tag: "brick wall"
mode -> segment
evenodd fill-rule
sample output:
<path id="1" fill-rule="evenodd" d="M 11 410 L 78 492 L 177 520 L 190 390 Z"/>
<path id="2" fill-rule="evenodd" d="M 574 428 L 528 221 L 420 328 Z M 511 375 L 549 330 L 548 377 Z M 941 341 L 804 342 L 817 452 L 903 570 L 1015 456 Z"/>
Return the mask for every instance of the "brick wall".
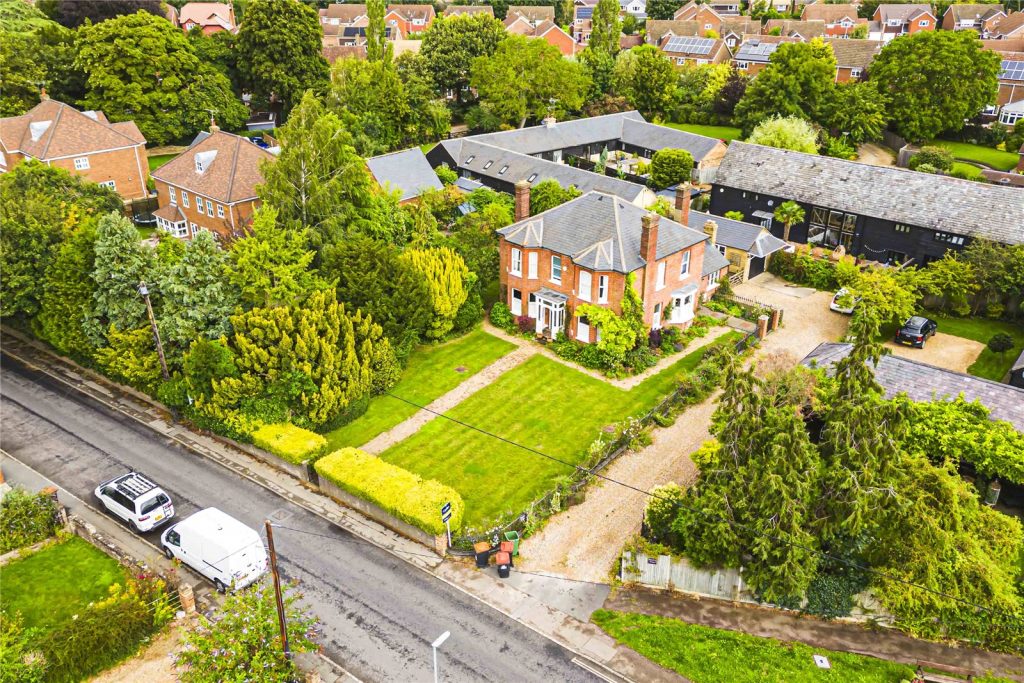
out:
<path id="1" fill-rule="evenodd" d="M 51 166 L 61 168 L 82 176 L 93 182 L 101 183 L 113 180 L 118 193 L 126 200 L 144 198 L 149 195 L 146 183 L 148 176 L 148 164 L 145 148 L 141 145 L 133 147 L 110 151 L 52 160 L 48 162 Z M 89 161 L 89 169 L 79 171 L 75 169 L 75 158 L 87 157 Z"/>
<path id="2" fill-rule="evenodd" d="M 186 190 L 190 204 L 186 207 L 182 199 L 182 188 L 175 187 L 177 205 L 185 216 L 188 223 L 189 237 L 193 236 L 192 225 L 212 231 L 223 240 L 237 238 L 244 234 L 243 227 L 250 223 L 255 208 L 259 206 L 258 200 L 243 202 L 231 205 L 211 200 L 214 210 L 212 216 L 206 214 L 206 198 Z M 159 207 L 165 207 L 171 204 L 168 184 L 163 181 L 155 180 Z M 203 200 L 203 213 L 199 213 L 196 207 L 197 197 Z M 217 209 L 218 205 L 224 207 L 224 218 L 219 217 Z"/>

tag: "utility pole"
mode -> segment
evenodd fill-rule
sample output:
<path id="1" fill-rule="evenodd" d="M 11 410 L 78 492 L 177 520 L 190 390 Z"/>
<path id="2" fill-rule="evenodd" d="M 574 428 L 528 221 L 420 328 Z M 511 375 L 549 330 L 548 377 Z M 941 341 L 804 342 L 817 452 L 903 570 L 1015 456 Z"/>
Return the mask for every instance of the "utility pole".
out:
<path id="1" fill-rule="evenodd" d="M 144 281 L 140 281 L 138 288 L 139 293 L 143 296 L 146 305 L 148 317 L 150 322 L 156 346 L 164 380 L 169 380 L 170 378 L 162 344 L 150 299 L 148 287 Z"/>
<path id="2" fill-rule="evenodd" d="M 272 526 L 270 521 L 266 519 L 265 526 L 267 537 L 270 563 L 273 580 L 282 646 L 285 657 L 289 660 L 292 658 L 288 642 L 286 618 L 283 598 L 280 585 L 280 577 L 277 565 L 277 558 L 274 545 Z"/>

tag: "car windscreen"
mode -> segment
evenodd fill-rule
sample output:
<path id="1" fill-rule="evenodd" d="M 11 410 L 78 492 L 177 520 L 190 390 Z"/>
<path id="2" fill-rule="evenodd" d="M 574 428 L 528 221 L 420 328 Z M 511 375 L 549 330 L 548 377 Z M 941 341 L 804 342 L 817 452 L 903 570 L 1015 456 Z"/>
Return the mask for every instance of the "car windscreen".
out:
<path id="1" fill-rule="evenodd" d="M 160 494 L 144 502 L 141 508 L 141 514 L 146 514 L 168 503 L 170 499 L 164 494 Z"/>

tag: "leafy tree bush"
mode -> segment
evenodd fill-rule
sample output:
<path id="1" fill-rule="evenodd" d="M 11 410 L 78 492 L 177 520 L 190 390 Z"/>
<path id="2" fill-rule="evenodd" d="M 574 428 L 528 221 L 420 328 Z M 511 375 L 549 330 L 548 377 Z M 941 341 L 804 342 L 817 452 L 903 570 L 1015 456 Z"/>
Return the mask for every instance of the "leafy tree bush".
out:
<path id="1" fill-rule="evenodd" d="M 920 170 L 920 166 L 927 164 L 933 168 L 943 172 L 950 170 L 953 167 L 954 159 L 951 152 L 946 148 L 934 146 L 925 146 L 912 156 L 908 163 L 908 167 L 912 170 Z"/>
<path id="2" fill-rule="evenodd" d="M 821 121 L 835 86 L 836 61 L 831 48 L 819 38 L 807 43 L 784 43 L 771 55 L 769 63 L 748 86 L 735 111 L 735 121 L 748 135 L 760 122 L 773 117 L 794 117 L 811 121 Z"/>
<path id="3" fill-rule="evenodd" d="M 318 434 L 287 423 L 265 425 L 252 433 L 252 441 L 254 445 L 280 457 L 290 463 L 299 464 L 316 459 L 326 451 L 327 445 L 326 439 Z"/>
<path id="4" fill-rule="evenodd" d="M 432 315 L 424 335 L 430 339 L 443 339 L 453 327 L 456 315 L 468 296 L 467 284 L 469 279 L 469 272 L 462 258 L 450 248 L 439 249 L 407 250 L 399 257 L 400 261 L 422 276 L 427 284 L 429 295 L 429 309 Z"/>
<path id="5" fill-rule="evenodd" d="M 46 662 L 35 648 L 32 637 L 33 631 L 25 629 L 19 612 L 12 615 L 5 615 L 0 625 L 0 683 L 42 683 L 45 675 Z"/>
<path id="6" fill-rule="evenodd" d="M 56 534 L 59 529 L 57 514 L 57 505 L 51 496 L 39 493 L 29 493 L 19 487 L 15 487 L 5 495 L 0 504 L 0 554 L 19 548 L 35 544 Z"/>
<path id="7" fill-rule="evenodd" d="M 943 258 L 929 262 L 924 270 L 922 287 L 929 293 L 943 297 L 945 306 L 950 308 L 959 315 L 967 315 L 970 311 L 968 300 L 979 288 L 974 267 L 970 262 L 958 257 L 954 251 L 947 251 Z"/>
<path id="8" fill-rule="evenodd" d="M 121 331 L 111 326 L 107 334 L 107 345 L 97 349 L 94 356 L 97 365 L 110 377 L 151 395 L 155 393 L 162 377 L 162 371 L 151 328 L 147 326 Z"/>
<path id="9" fill-rule="evenodd" d="M 793 116 L 789 117 L 777 117 L 764 120 L 755 127 L 747 140 L 750 143 L 813 154 L 818 154 L 817 132 L 807 120 Z"/>
<path id="10" fill-rule="evenodd" d="M 643 45 L 619 53 L 614 64 L 612 81 L 614 93 L 624 97 L 645 116 L 651 117 L 665 116 L 672 108 L 678 77 L 672 63 L 655 45 Z"/>
<path id="11" fill-rule="evenodd" d="M 557 180 L 548 178 L 538 183 L 531 188 L 530 199 L 530 215 L 536 215 L 580 196 L 581 192 L 572 185 L 563 189 Z"/>
<path id="12" fill-rule="evenodd" d="M 577 307 L 574 313 L 575 317 L 588 317 L 591 325 L 601 330 L 601 340 L 593 345 L 605 355 L 604 369 L 614 372 L 626 363 L 628 354 L 639 346 L 646 348 L 647 330 L 643 320 L 643 304 L 634 287 L 635 277 L 631 273 L 627 276 L 622 303 L 622 312 L 620 316 L 610 309 L 590 304 L 583 304 Z"/>
<path id="13" fill-rule="evenodd" d="M 1008 351 L 1014 348 L 1015 344 L 1014 338 L 1006 332 L 1001 332 L 996 334 L 988 341 L 987 346 L 989 349 L 995 353 L 1003 354 Z"/>
<path id="14" fill-rule="evenodd" d="M 140 243 L 137 230 L 130 220 L 120 214 L 111 213 L 100 218 L 97 229 L 97 238 L 94 246 L 95 260 L 91 278 L 95 284 L 92 318 L 87 324 L 86 330 L 96 344 L 102 343 L 107 330 L 126 331 L 137 329 L 146 322 L 146 307 L 138 289 L 141 282 L 151 281 L 155 263 L 153 253 Z"/>
<path id="15" fill-rule="evenodd" d="M 653 488 L 645 513 L 644 520 L 647 526 L 649 538 L 658 543 L 674 544 L 676 538 L 672 525 L 685 498 L 685 491 L 677 484 L 671 482 L 664 485 Z M 710 444 L 706 443 L 700 449 L 708 448 Z M 712 448 L 717 448 L 717 444 L 710 443 Z"/>
<path id="16" fill-rule="evenodd" d="M 879 139 L 887 121 L 886 107 L 888 106 L 888 98 L 880 92 L 874 83 L 869 81 L 837 84 L 830 99 L 826 104 L 821 123 L 829 129 L 834 137 L 841 134 L 853 144 Z"/>
<path id="17" fill-rule="evenodd" d="M 844 138 L 833 137 L 825 135 L 823 143 L 822 152 L 826 156 L 849 160 L 854 160 L 857 156 L 857 152 L 853 145 Z"/>
<path id="18" fill-rule="evenodd" d="M 669 148 L 665 148 L 655 152 L 651 161 L 651 181 L 655 187 L 663 188 L 679 184 L 690 180 L 694 162 L 692 155 L 686 150 Z"/>
<path id="19" fill-rule="evenodd" d="M 444 185 L 448 186 L 456 184 L 458 180 L 458 173 L 447 166 L 447 164 L 443 164 L 435 169 L 435 173 Z"/>
<path id="20" fill-rule="evenodd" d="M 498 301 L 492 307 L 489 315 L 491 323 L 500 329 L 506 330 L 511 332 L 515 327 L 515 319 L 507 305 Z"/>
<path id="21" fill-rule="evenodd" d="M 91 223 L 73 228 L 57 249 L 52 266 L 47 270 L 41 297 L 38 316 L 33 320 L 33 329 L 37 336 L 49 343 L 62 354 L 83 359 L 90 359 L 94 342 L 86 333 L 86 321 L 92 317 L 95 283 L 90 277 L 95 267 L 94 258 L 95 226 Z"/>
<path id="22" fill-rule="evenodd" d="M 438 17 L 423 35 L 420 52 L 429 68 L 439 93 L 449 89 L 454 93 L 457 102 L 462 102 L 467 95 L 472 96 L 469 86 L 470 82 L 470 66 L 475 58 L 492 55 L 501 41 L 506 35 L 503 24 L 496 18 L 483 14 L 447 17 Z"/>

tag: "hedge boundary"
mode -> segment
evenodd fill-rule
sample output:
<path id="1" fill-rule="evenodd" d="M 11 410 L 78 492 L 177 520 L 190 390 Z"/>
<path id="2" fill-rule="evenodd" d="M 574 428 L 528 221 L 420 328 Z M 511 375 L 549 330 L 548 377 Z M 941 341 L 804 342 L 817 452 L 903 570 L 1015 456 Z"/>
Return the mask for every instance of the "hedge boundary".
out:
<path id="1" fill-rule="evenodd" d="M 324 454 L 327 448 L 327 439 L 321 435 L 288 423 L 262 425 L 251 434 L 252 444 L 292 464 L 302 464 L 306 462 L 315 460 Z"/>

